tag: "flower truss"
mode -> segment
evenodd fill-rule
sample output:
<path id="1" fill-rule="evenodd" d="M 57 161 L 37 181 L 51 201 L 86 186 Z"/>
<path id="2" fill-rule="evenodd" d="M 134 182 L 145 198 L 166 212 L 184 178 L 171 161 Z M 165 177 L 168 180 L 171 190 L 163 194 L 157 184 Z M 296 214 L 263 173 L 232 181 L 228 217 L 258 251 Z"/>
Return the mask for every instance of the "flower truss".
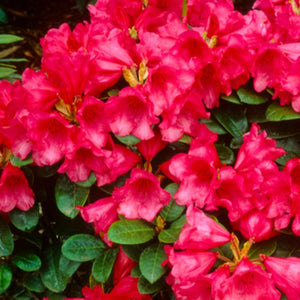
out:
<path id="1" fill-rule="evenodd" d="M 232 0 L 129 0 L 98 0 L 95 5 L 89 5 L 90 21 L 77 24 L 73 30 L 66 23 L 51 29 L 41 40 L 43 55 L 39 71 L 28 68 L 23 72 L 21 81 L 10 82 L 5 80 L 0 82 L 0 257 L 0 293 L 9 299 L 108 299 L 231 299 L 300 299 L 300 42 L 300 3 L 295 0 L 257 0 L 245 15 L 235 9 Z"/>

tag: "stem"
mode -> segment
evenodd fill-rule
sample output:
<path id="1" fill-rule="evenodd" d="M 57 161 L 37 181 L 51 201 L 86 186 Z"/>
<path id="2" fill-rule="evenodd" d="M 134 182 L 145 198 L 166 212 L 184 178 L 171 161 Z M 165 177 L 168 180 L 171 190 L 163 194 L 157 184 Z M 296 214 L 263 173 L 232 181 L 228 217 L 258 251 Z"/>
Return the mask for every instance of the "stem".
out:
<path id="1" fill-rule="evenodd" d="M 218 254 L 217 258 L 226 262 L 232 263 L 232 261 L 226 257 L 219 254 Z"/>
<path id="2" fill-rule="evenodd" d="M 188 7 L 188 0 L 183 0 L 182 5 L 182 19 L 184 23 L 186 22 Z"/>

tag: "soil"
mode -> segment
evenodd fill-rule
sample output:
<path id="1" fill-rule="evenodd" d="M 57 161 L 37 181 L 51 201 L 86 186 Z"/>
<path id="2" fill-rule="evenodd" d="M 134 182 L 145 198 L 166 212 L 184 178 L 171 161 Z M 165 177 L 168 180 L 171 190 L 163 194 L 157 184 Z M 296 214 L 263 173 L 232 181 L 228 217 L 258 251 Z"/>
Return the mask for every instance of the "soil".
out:
<path id="1" fill-rule="evenodd" d="M 0 0 L 0 8 L 4 10 L 7 16 L 8 20 L 7 24 L 0 23 L 0 33 L 13 34 L 20 36 L 24 38 L 23 42 L 16 43 L 11 51 L 13 51 L 9 56 L 9 58 L 25 58 L 29 61 L 25 63 L 18 63 L 17 67 L 20 74 L 26 67 L 35 68 L 39 68 L 42 54 L 42 50 L 39 43 L 40 38 L 44 36 L 50 28 L 57 28 L 63 23 L 68 23 L 73 28 L 77 23 L 88 19 L 88 12 L 86 8 L 88 0 Z M 0 55 L 2 50 L 6 50 L 14 45 L 0 45 Z"/>

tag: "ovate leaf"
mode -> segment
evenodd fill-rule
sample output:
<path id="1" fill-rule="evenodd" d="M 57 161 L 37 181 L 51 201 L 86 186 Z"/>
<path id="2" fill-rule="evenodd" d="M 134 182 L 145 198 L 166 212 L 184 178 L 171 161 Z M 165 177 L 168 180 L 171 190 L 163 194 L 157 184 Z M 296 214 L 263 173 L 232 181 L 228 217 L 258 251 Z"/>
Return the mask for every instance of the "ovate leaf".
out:
<path id="1" fill-rule="evenodd" d="M 282 106 L 277 102 L 273 102 L 273 103 L 269 105 L 266 111 L 266 116 L 267 120 L 272 121 L 280 121 L 287 120 L 300 119 L 300 113 L 295 112 L 290 106 Z"/>
<path id="2" fill-rule="evenodd" d="M 12 43 L 23 40 L 23 38 L 15 35 L 9 34 L 0 34 L 0 44 L 7 44 Z"/>
<path id="3" fill-rule="evenodd" d="M 42 262 L 42 266 L 40 270 L 40 274 L 42 282 L 48 289 L 52 291 L 57 293 L 62 291 L 66 288 L 67 282 L 67 277 L 60 271 L 59 266 L 59 261 L 61 254 L 60 247 L 56 246 L 50 246 L 43 251 Z"/>
<path id="4" fill-rule="evenodd" d="M 146 248 L 141 254 L 139 264 L 142 275 L 152 284 L 155 282 L 164 275 L 167 270 L 166 266 L 162 266 L 162 263 L 167 257 L 163 247 L 163 244 L 155 244 Z"/>
<path id="5" fill-rule="evenodd" d="M 99 256 L 96 259 L 93 264 L 92 271 L 92 273 L 95 279 L 99 282 L 103 282 L 103 283 L 107 281 L 110 275 L 114 265 L 118 252 L 119 248 L 110 248 L 108 249 L 103 249 L 99 252 Z"/>
<path id="6" fill-rule="evenodd" d="M 12 234 L 10 229 L 4 218 L 0 216 L 0 256 L 6 256 L 10 255 L 13 251 L 14 247 L 14 243 Z"/>
<path id="7" fill-rule="evenodd" d="M 38 270 L 41 266 L 41 261 L 39 257 L 36 254 L 24 251 L 14 255 L 12 260 L 15 265 L 20 269 L 24 271 L 29 272 Z"/>
<path id="8" fill-rule="evenodd" d="M 7 263 L 3 263 L 5 264 L 0 265 L 0 294 L 1 294 L 10 286 L 12 279 L 12 271 L 10 267 Z"/>
<path id="9" fill-rule="evenodd" d="M 154 231 L 153 231 L 152 227 L 145 222 L 141 220 L 120 220 L 112 224 L 108 231 L 108 238 L 113 242 L 121 244 L 128 244 L 126 245 L 135 244 L 141 244 L 151 240 L 154 235 Z"/>
<path id="10" fill-rule="evenodd" d="M 73 182 L 65 175 L 61 175 L 57 180 L 55 187 L 55 197 L 57 206 L 60 211 L 66 216 L 71 218 L 75 218 L 80 211 L 74 207 L 77 206 L 83 206 L 88 198 L 89 192 L 89 188 L 84 187 L 80 186 Z"/>
<path id="11" fill-rule="evenodd" d="M 160 290 L 165 285 L 165 281 L 164 278 L 162 278 L 154 283 L 152 284 L 143 276 L 141 275 L 138 282 L 138 289 L 140 294 L 151 294 L 156 292 Z"/>
<path id="12" fill-rule="evenodd" d="M 268 101 L 269 101 L 269 95 L 266 93 L 258 93 L 251 89 L 246 88 L 244 87 L 240 87 L 236 92 L 241 101 L 241 102 L 252 105 L 256 105 L 264 103 Z"/>
<path id="13" fill-rule="evenodd" d="M 38 223 L 39 219 L 39 210 L 37 204 L 27 211 L 24 211 L 17 208 L 16 208 L 9 213 L 10 218 L 13 225 L 17 228 L 22 231 L 29 231 L 33 229 Z"/>
<path id="14" fill-rule="evenodd" d="M 170 244 L 171 244 L 177 241 L 181 232 L 181 228 L 169 228 L 171 229 L 167 229 L 160 232 L 158 236 L 159 241 L 163 243 Z"/>
<path id="15" fill-rule="evenodd" d="M 91 235 L 87 234 L 78 234 L 72 236 L 66 240 L 62 247 L 62 254 L 67 258 L 71 260 L 79 262 L 83 262 L 95 259 L 99 255 L 99 251 L 105 247 L 104 243 L 101 239 Z"/>
<path id="16" fill-rule="evenodd" d="M 275 239 L 271 239 L 257 243 L 253 244 L 248 253 L 248 257 L 251 259 L 259 258 L 259 254 L 264 254 L 268 256 L 270 256 L 275 252 L 277 247 L 277 243 Z"/>

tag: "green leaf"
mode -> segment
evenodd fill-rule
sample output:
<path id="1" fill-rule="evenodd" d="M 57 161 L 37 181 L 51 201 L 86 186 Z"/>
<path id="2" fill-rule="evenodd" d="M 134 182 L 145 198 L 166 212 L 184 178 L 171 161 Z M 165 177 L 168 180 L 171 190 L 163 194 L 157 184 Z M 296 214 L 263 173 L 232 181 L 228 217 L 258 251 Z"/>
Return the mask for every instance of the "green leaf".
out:
<path id="1" fill-rule="evenodd" d="M 120 142 L 129 146 L 134 145 L 140 142 L 140 139 L 135 136 L 130 134 L 131 135 L 120 137 L 122 136 L 115 135 L 115 136 Z"/>
<path id="2" fill-rule="evenodd" d="M 15 35 L 9 34 L 0 34 L 0 44 L 7 44 L 17 42 L 23 40 L 23 38 Z"/>
<path id="3" fill-rule="evenodd" d="M 138 262 L 140 257 L 140 255 L 145 248 L 150 244 L 148 243 L 144 244 L 130 245 L 122 245 L 122 249 L 128 257 L 129 257 L 136 262 Z"/>
<path id="4" fill-rule="evenodd" d="M 132 268 L 132 269 L 130 273 L 131 276 L 135 278 L 139 278 L 141 276 L 141 272 L 138 264 L 136 265 Z"/>
<path id="5" fill-rule="evenodd" d="M 264 103 L 268 101 L 269 101 L 269 95 L 266 93 L 258 93 L 251 89 L 247 89 L 244 87 L 240 87 L 236 92 L 241 101 L 241 102 L 252 105 L 256 105 Z"/>
<path id="6" fill-rule="evenodd" d="M 185 134 L 177 141 L 180 142 L 187 144 L 190 144 L 192 139 L 192 137 L 186 134 Z"/>
<path id="7" fill-rule="evenodd" d="M 248 122 L 243 110 L 242 107 L 234 105 L 222 105 L 221 107 L 213 110 L 212 112 L 214 116 L 221 125 L 234 137 L 241 137 L 247 130 L 248 126 Z"/>
<path id="8" fill-rule="evenodd" d="M 221 163 L 229 165 L 234 163 L 235 161 L 235 159 L 233 151 L 228 147 L 222 144 L 215 144 L 216 149 L 221 162 Z"/>
<path id="9" fill-rule="evenodd" d="M 35 254 L 27 252 L 23 251 L 25 252 L 21 252 L 13 256 L 12 261 L 18 268 L 24 271 L 28 272 L 35 271 L 39 269 L 40 269 L 42 263 L 41 262 L 40 258 Z"/>
<path id="10" fill-rule="evenodd" d="M 71 260 L 79 262 L 83 262 L 95 259 L 99 254 L 100 249 L 103 249 L 105 246 L 104 242 L 100 238 L 96 238 L 95 236 L 87 234 L 78 234 L 72 236 L 66 240 L 62 246 L 62 254 L 67 258 Z"/>
<path id="11" fill-rule="evenodd" d="M 222 135 L 227 134 L 227 131 L 216 121 L 211 118 L 207 119 L 201 119 L 201 121 L 200 122 L 205 124 L 211 131 L 218 134 L 218 135 Z"/>
<path id="12" fill-rule="evenodd" d="M 0 62 L 28 62 L 28 59 L 24 58 L 2 58 L 1 57 Z"/>
<path id="13" fill-rule="evenodd" d="M 0 78 L 4 78 L 9 76 L 15 73 L 17 71 L 11 68 L 4 67 L 0 67 Z"/>
<path id="14" fill-rule="evenodd" d="M 33 276 L 35 275 L 31 275 L 24 278 L 22 282 L 23 286 L 29 290 L 33 292 L 40 293 L 42 293 L 43 292 L 45 288 L 40 278 L 41 277 Z"/>
<path id="15" fill-rule="evenodd" d="M 249 123 L 264 123 L 268 121 L 266 118 L 265 112 L 268 106 L 268 103 L 252 106 L 247 107 L 246 115 Z"/>
<path id="16" fill-rule="evenodd" d="M 92 269 L 92 273 L 94 277 L 98 282 L 102 282 L 103 283 L 107 281 L 110 275 L 114 265 L 119 249 L 117 248 L 111 248 L 107 249 L 101 249 L 99 255 L 94 262 L 93 265 Z"/>
<path id="17" fill-rule="evenodd" d="M 17 167 L 21 167 L 31 164 L 33 161 L 34 160 L 30 157 L 24 160 L 22 160 L 18 157 L 13 155 L 12 156 L 10 160 L 11 164 Z"/>
<path id="18" fill-rule="evenodd" d="M 13 251 L 14 247 L 14 243 L 12 234 L 10 229 L 8 225 L 2 216 L 0 216 L 0 256 L 6 256 L 10 255 Z"/>
<path id="19" fill-rule="evenodd" d="M 275 252 L 277 247 L 277 243 L 275 239 L 268 239 L 268 240 L 256 243 L 251 247 L 248 253 L 248 256 L 250 259 L 259 258 L 259 254 L 265 254 L 266 256 L 270 256 Z"/>
<path id="20" fill-rule="evenodd" d="M 152 284 L 162 277 L 168 269 L 164 266 L 162 266 L 162 262 L 167 259 L 167 256 L 164 250 L 164 248 L 163 244 L 155 244 L 146 248 L 141 254 L 139 262 L 140 270 L 143 276 Z"/>
<path id="21" fill-rule="evenodd" d="M 170 244 L 175 243 L 178 239 L 181 232 L 181 228 L 169 228 L 171 229 L 167 229 L 160 232 L 158 236 L 159 241 L 163 243 Z"/>
<path id="22" fill-rule="evenodd" d="M 67 282 L 67 277 L 60 271 L 59 266 L 59 261 L 61 254 L 60 248 L 57 246 L 50 246 L 43 251 L 42 262 L 42 266 L 40 270 L 40 274 L 42 282 L 49 290 L 57 293 L 62 291 L 66 288 Z"/>
<path id="23" fill-rule="evenodd" d="M 283 139 L 280 139 L 276 140 L 276 145 L 277 147 L 281 147 L 288 152 L 293 152 L 299 154 L 300 154 L 300 135 L 298 135 L 296 136 Z"/>
<path id="24" fill-rule="evenodd" d="M 282 106 L 277 102 L 273 102 L 273 103 L 269 105 L 266 111 L 266 116 L 267 120 L 272 121 L 278 121 L 289 120 L 300 119 L 300 113 L 295 112 L 290 106 Z"/>
<path id="25" fill-rule="evenodd" d="M 141 275 L 138 282 L 138 289 L 140 294 L 151 294 L 156 292 L 162 289 L 165 284 L 165 282 L 164 278 L 162 278 L 154 283 L 152 284 L 143 276 Z"/>
<path id="26" fill-rule="evenodd" d="M 8 19 L 6 14 L 4 10 L 0 8 L 0 22 L 6 24 L 8 23 Z"/>
<path id="27" fill-rule="evenodd" d="M 27 211 L 23 211 L 17 208 L 16 208 L 10 212 L 9 211 L 9 216 L 12 223 L 15 227 L 22 231 L 30 231 L 34 228 L 35 228 L 38 223 L 39 219 L 39 209 L 37 205 L 36 205 Z"/>
<path id="28" fill-rule="evenodd" d="M 80 262 L 70 260 L 63 255 L 61 255 L 59 261 L 59 269 L 65 276 L 69 278 L 70 277 L 76 272 L 78 268 L 81 264 Z"/>
<path id="29" fill-rule="evenodd" d="M 221 95 L 220 98 L 226 101 L 236 104 L 241 104 L 239 99 L 234 92 L 228 96 L 224 95 Z"/>
<path id="30" fill-rule="evenodd" d="M 177 228 L 181 229 L 186 222 L 186 214 L 183 215 L 178 219 L 171 223 L 170 228 L 174 228 L 173 229 Z"/>
<path id="31" fill-rule="evenodd" d="M 266 122 L 268 123 L 261 124 L 261 129 L 266 131 L 268 136 L 269 137 L 275 139 L 280 139 L 295 136 L 299 134 L 300 134 L 299 120 L 289 120 L 291 121 L 271 122 Z"/>
<path id="32" fill-rule="evenodd" d="M 173 198 L 171 198 L 171 199 L 167 206 L 164 207 L 160 212 L 161 217 L 166 221 L 171 222 L 175 220 L 182 214 L 185 209 L 185 206 L 181 206 L 176 203 Z M 175 183 L 172 183 L 165 187 L 165 188 L 169 193 L 170 191 L 171 196 L 173 196 L 176 191 L 178 190 L 179 184 Z"/>
<path id="33" fill-rule="evenodd" d="M 10 267 L 7 263 L 5 263 L 0 265 L 0 294 L 1 294 L 6 290 L 7 290 L 11 283 L 12 279 L 12 271 Z"/>
<path id="34" fill-rule="evenodd" d="M 88 198 L 89 192 L 89 188 L 82 187 L 73 182 L 65 175 L 61 175 L 57 180 L 55 187 L 55 197 L 57 206 L 60 211 L 66 216 L 71 218 L 75 218 L 80 211 L 74 207 L 77 206 L 83 206 Z"/>
<path id="35" fill-rule="evenodd" d="M 154 235 L 153 228 L 145 222 L 141 220 L 121 220 L 113 223 L 108 231 L 108 238 L 113 242 L 121 244 L 141 244 L 146 242 L 152 239 Z"/>
<path id="36" fill-rule="evenodd" d="M 92 186 L 96 181 L 96 176 L 95 178 L 94 172 L 91 172 L 88 179 L 84 181 L 80 182 L 81 181 L 74 182 L 78 185 L 82 187 L 86 187 L 88 188 Z"/>

